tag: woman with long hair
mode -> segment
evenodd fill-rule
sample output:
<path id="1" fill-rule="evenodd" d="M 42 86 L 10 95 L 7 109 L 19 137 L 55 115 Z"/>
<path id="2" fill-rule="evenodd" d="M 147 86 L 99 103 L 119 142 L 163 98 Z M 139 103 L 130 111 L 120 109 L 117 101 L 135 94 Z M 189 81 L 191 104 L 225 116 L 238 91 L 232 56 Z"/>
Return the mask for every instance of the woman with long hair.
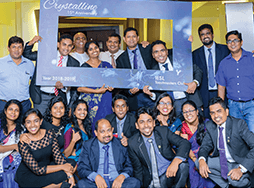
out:
<path id="1" fill-rule="evenodd" d="M 191 143 L 191 149 L 190 151 L 188 160 L 189 164 L 189 179 L 190 185 L 192 188 L 201 187 L 199 188 L 208 187 L 214 187 L 215 185 L 211 180 L 207 179 L 201 177 L 197 170 L 195 166 L 195 163 L 198 157 L 198 152 L 203 139 L 205 135 L 205 125 L 203 119 L 204 118 L 200 115 L 196 105 L 193 101 L 189 100 L 188 100 L 182 104 L 182 112 L 184 119 L 182 123 L 181 134 L 179 135 L 186 139 Z"/>
<path id="2" fill-rule="evenodd" d="M 155 122 L 156 126 L 168 126 L 169 129 L 176 134 L 180 135 L 181 125 L 181 121 L 178 117 L 177 119 L 174 106 L 174 101 L 170 95 L 167 92 L 160 94 L 156 101 L 153 110 L 153 114 L 155 118 Z"/>
<path id="3" fill-rule="evenodd" d="M 87 102 L 89 109 L 89 117 L 92 123 L 92 131 L 94 131 L 94 129 L 96 121 L 102 118 L 105 118 L 105 116 L 112 113 L 111 103 L 112 99 L 112 95 L 111 91 L 114 89 L 111 87 L 105 86 L 105 83 L 103 86 L 99 88 L 95 87 L 80 87 L 76 90 L 81 93 L 81 98 Z M 99 58 L 100 51 L 98 43 L 94 41 L 90 41 L 85 44 L 85 51 L 88 55 L 89 56 L 89 60 L 83 64 L 82 65 L 81 67 L 92 68 L 112 68 L 112 66 L 107 62 L 101 61 Z"/>
<path id="4" fill-rule="evenodd" d="M 21 161 L 21 157 L 18 151 L 18 146 L 17 144 L 19 141 L 20 134 L 22 134 L 24 130 L 24 129 L 21 123 L 22 123 L 22 117 L 21 113 L 22 111 L 22 107 L 21 103 L 17 100 L 11 100 L 6 103 L 3 111 L 0 115 L 0 187 L 7 187 L 18 188 L 18 184 L 14 181 L 15 174 L 18 167 Z"/>
<path id="5" fill-rule="evenodd" d="M 42 128 L 47 129 L 45 130 L 53 129 L 56 137 L 58 141 L 59 147 L 62 153 L 64 150 L 64 130 L 66 126 L 70 121 L 68 115 L 69 111 L 65 102 L 61 96 L 55 96 L 49 101 L 48 106 L 45 111 L 44 116 L 44 120 L 42 126 Z"/>
<path id="6" fill-rule="evenodd" d="M 88 108 L 87 103 L 83 100 L 79 100 L 74 102 L 71 108 L 71 123 L 67 124 L 67 125 L 64 132 L 65 145 L 64 146 L 64 153 L 65 157 L 73 159 L 77 162 L 78 162 L 79 154 L 80 156 L 83 141 L 87 140 L 91 138 L 92 138 L 92 130 L 90 121 L 88 115 Z"/>
<path id="7" fill-rule="evenodd" d="M 66 162 L 59 149 L 58 143 L 53 130 L 46 130 L 41 128 L 42 120 L 43 122 L 42 116 L 39 110 L 35 109 L 29 109 L 24 115 L 23 122 L 28 132 L 23 134 L 25 137 L 29 138 L 29 142 L 24 142 L 21 137 L 21 141 L 18 145 L 19 150 L 22 157 L 22 161 L 16 173 L 15 179 L 20 187 L 71 187 L 75 185 L 73 174 L 75 170 L 75 164 L 70 164 Z"/>

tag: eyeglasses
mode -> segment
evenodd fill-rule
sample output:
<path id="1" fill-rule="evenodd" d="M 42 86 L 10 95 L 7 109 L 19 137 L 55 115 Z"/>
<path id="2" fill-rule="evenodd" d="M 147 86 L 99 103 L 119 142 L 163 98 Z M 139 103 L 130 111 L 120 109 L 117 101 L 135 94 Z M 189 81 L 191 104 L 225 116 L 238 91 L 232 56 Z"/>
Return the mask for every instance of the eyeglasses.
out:
<path id="1" fill-rule="evenodd" d="M 163 106 L 164 105 L 171 106 L 173 104 L 169 102 L 166 103 L 162 102 L 158 102 L 160 103 L 158 104 Z"/>
<path id="2" fill-rule="evenodd" d="M 233 40 L 227 40 L 226 42 L 227 44 L 231 44 L 232 42 L 237 43 L 241 41 L 239 39 L 235 39 Z"/>
<path id="3" fill-rule="evenodd" d="M 195 109 L 193 110 L 191 110 L 183 112 L 182 111 L 183 115 L 184 115 L 188 113 L 193 113 L 191 112 L 197 111 Z"/>
<path id="4" fill-rule="evenodd" d="M 84 37 L 77 37 L 76 40 L 82 40 L 80 39 L 85 40 L 87 39 Z"/>

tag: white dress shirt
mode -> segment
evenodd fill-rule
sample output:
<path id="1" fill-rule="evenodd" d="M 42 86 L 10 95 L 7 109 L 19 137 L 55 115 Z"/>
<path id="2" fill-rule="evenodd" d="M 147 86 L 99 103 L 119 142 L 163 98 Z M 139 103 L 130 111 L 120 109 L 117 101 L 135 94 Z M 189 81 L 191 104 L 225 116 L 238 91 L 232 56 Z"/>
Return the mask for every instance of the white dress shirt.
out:
<path id="1" fill-rule="evenodd" d="M 78 61 L 79 61 L 80 65 L 81 67 L 81 65 L 89 60 L 89 56 L 85 53 L 87 52 L 85 52 L 82 54 L 75 52 L 71 52 L 70 55 Z"/>
<path id="2" fill-rule="evenodd" d="M 105 61 L 111 64 L 112 66 L 112 61 L 111 56 L 112 54 L 108 51 L 104 52 L 101 52 L 99 56 L 99 58 L 101 61 Z M 120 50 L 119 48 L 118 52 L 117 52 L 113 54 L 114 56 L 114 60 L 116 65 L 116 60 L 124 51 L 125 50 Z"/>

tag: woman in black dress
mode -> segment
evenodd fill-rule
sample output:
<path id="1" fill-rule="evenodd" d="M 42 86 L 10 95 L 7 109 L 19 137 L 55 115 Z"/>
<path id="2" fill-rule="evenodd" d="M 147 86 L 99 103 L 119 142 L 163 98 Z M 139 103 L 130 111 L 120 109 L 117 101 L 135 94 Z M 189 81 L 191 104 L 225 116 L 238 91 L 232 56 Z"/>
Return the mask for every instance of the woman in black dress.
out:
<path id="1" fill-rule="evenodd" d="M 16 173 L 15 180 L 19 185 L 21 187 L 59 187 L 67 184 L 72 187 L 75 182 L 73 176 L 75 169 L 71 164 L 67 163 L 62 155 L 61 155 L 54 132 L 51 130 L 47 130 L 40 128 L 42 121 L 42 116 L 40 112 L 36 109 L 29 109 L 24 115 L 23 122 L 26 128 L 28 133 L 25 133 L 23 136 L 29 138 L 29 142 L 22 142 L 22 138 L 18 145 L 19 151 L 22 157 L 22 161 Z M 53 158 L 56 165 L 49 165 L 52 164 L 51 159 Z M 66 182 L 68 179 L 68 183 Z"/>

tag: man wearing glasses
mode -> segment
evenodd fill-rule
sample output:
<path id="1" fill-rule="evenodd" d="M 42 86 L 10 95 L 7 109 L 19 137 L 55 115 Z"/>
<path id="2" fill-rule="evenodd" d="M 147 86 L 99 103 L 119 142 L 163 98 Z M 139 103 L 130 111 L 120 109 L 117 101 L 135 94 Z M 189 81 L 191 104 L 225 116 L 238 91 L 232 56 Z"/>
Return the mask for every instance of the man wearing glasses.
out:
<path id="1" fill-rule="evenodd" d="M 254 78 L 254 59 L 253 54 L 242 49 L 241 47 L 243 43 L 242 39 L 242 35 L 236 30 L 226 33 L 226 40 L 229 51 L 232 53 L 222 60 L 218 69 L 216 76 L 216 80 L 218 84 L 218 96 L 224 100 L 225 96 L 225 90 L 227 90 L 227 95 L 230 115 L 239 118 L 244 119 L 248 125 L 249 129 L 254 132 Z"/>

